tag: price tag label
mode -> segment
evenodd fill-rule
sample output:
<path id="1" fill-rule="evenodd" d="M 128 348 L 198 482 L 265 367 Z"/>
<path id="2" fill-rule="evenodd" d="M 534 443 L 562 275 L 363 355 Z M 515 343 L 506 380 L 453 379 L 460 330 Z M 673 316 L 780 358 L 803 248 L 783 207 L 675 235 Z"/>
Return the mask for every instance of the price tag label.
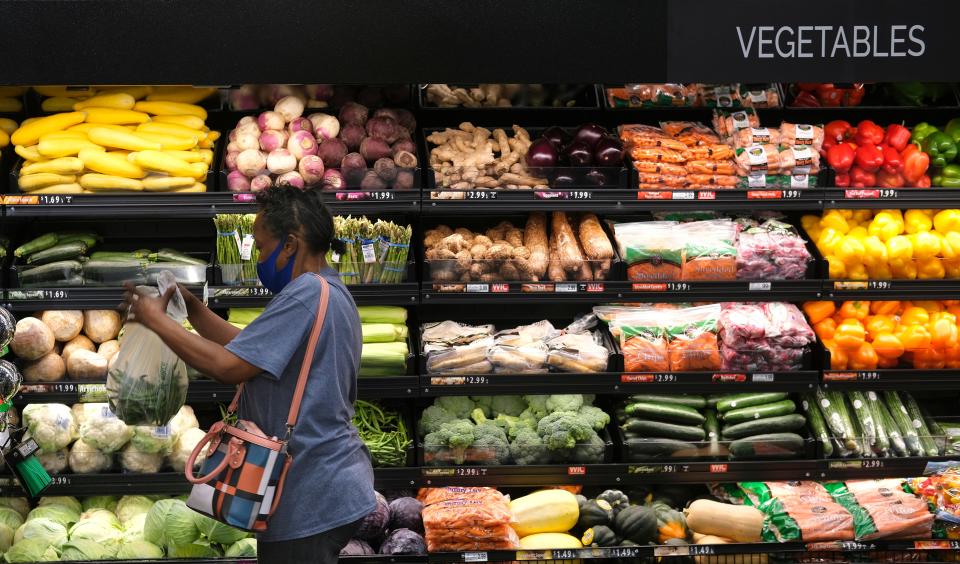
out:
<path id="1" fill-rule="evenodd" d="M 637 200 L 669 200 L 673 199 L 673 192 L 669 191 L 639 191 L 637 194 Z"/>
<path id="2" fill-rule="evenodd" d="M 716 373 L 712 375 L 712 381 L 719 383 L 742 383 L 747 381 L 747 377 L 746 374 L 740 373 Z"/>
<path id="3" fill-rule="evenodd" d="M 107 401 L 107 391 L 104 384 L 79 384 L 77 390 L 79 403 L 99 403 Z"/>
<path id="4" fill-rule="evenodd" d="M 445 377 L 437 376 L 430 379 L 431 385 L 440 386 L 456 386 L 479 385 L 485 385 L 490 384 L 490 378 L 485 375 L 470 375 L 468 376 L 451 376 Z"/>
<path id="5" fill-rule="evenodd" d="M 854 290 L 864 290 L 868 289 L 868 283 L 865 281 L 834 281 L 834 289 L 847 291 Z"/>
<path id="6" fill-rule="evenodd" d="M 844 191 L 844 199 L 877 199 L 881 197 L 881 190 L 877 189 L 848 189 Z"/>
<path id="7" fill-rule="evenodd" d="M 49 385 L 48 390 L 57 393 L 76 393 L 78 390 L 78 385 L 73 383 L 57 383 Z"/>
<path id="8" fill-rule="evenodd" d="M 864 381 L 880 381 L 881 377 L 879 372 L 871 371 L 862 371 L 857 373 L 857 380 Z"/>
<path id="9" fill-rule="evenodd" d="M 884 460 L 880 459 L 866 459 L 861 461 L 861 467 L 865 469 L 871 469 L 884 468 Z"/>
<path id="10" fill-rule="evenodd" d="M 272 296 L 272 292 L 264 287 L 257 286 L 249 288 L 248 291 L 250 297 L 268 297 Z"/>
<path id="11" fill-rule="evenodd" d="M 893 285 L 891 281 L 883 280 L 872 280 L 867 282 L 868 288 L 874 290 L 887 290 L 891 289 Z"/>
<path id="12" fill-rule="evenodd" d="M 640 547 L 612 547 L 604 550 L 608 558 L 639 558 L 641 554 Z"/>
<path id="13" fill-rule="evenodd" d="M 628 473 L 635 474 L 652 474 L 661 473 L 670 474 L 682 472 L 687 472 L 689 467 L 687 465 L 667 464 L 661 465 L 635 465 L 628 466 Z"/>
<path id="14" fill-rule="evenodd" d="M 256 200 L 256 194 L 252 193 L 233 193 L 232 196 L 232 201 L 235 203 L 254 203 Z"/>
<path id="15" fill-rule="evenodd" d="M 69 205 L 73 203 L 74 197 L 69 195 L 43 194 L 38 196 L 38 205 Z"/>
<path id="16" fill-rule="evenodd" d="M 510 289 L 509 284 L 505 283 L 492 283 L 491 286 L 491 293 L 509 293 Z"/>
<path id="17" fill-rule="evenodd" d="M 631 287 L 632 291 L 639 292 L 662 292 L 667 291 L 667 284 L 663 283 L 633 283 Z"/>
<path id="18" fill-rule="evenodd" d="M 567 474 L 571 476 L 581 476 L 587 474 L 587 466 L 570 466 L 567 470 Z"/>
<path id="19" fill-rule="evenodd" d="M 555 293 L 577 293 L 578 289 L 578 283 L 556 283 L 555 286 Z"/>
<path id="20" fill-rule="evenodd" d="M 551 551 L 551 559 L 556 560 L 570 560 L 582 558 L 580 550 L 572 549 L 555 549 Z M 588 551 L 587 557 L 591 557 L 590 556 Z"/>
<path id="21" fill-rule="evenodd" d="M 464 199 L 471 200 L 493 200 L 497 199 L 497 192 L 493 191 L 477 190 L 473 190 L 464 192 Z"/>
<path id="22" fill-rule="evenodd" d="M 674 193 L 671 199 L 676 200 L 696 200 L 696 192 L 679 191 Z"/>
<path id="23" fill-rule="evenodd" d="M 586 291 L 592 293 L 600 293 L 604 292 L 605 288 L 604 283 L 586 283 Z"/>
<path id="24" fill-rule="evenodd" d="M 711 473 L 726 473 L 728 470 L 728 464 L 717 463 L 719 464 L 710 464 L 709 468 Z"/>
<path id="25" fill-rule="evenodd" d="M 483 467 L 456 467 L 454 470 L 454 475 L 460 477 L 478 477 L 487 475 L 487 468 Z"/>
<path id="26" fill-rule="evenodd" d="M 466 293 L 490 293 L 490 286 L 487 284 L 475 284 L 468 283 L 466 286 Z"/>
<path id="27" fill-rule="evenodd" d="M 395 198 L 394 192 L 390 191 L 378 191 L 376 192 L 368 192 L 368 198 L 374 200 L 383 201 L 394 200 Z"/>
<path id="28" fill-rule="evenodd" d="M 64 300 L 69 298 L 69 291 L 65 289 L 45 289 L 41 291 L 44 299 L 51 300 Z"/>
<path id="29" fill-rule="evenodd" d="M 750 282 L 748 288 L 749 291 L 770 291 L 773 285 L 769 282 Z"/>
<path id="30" fill-rule="evenodd" d="M 71 480 L 70 476 L 62 475 L 52 475 L 51 478 L 51 485 L 56 486 L 67 486 L 71 485 Z"/>
<path id="31" fill-rule="evenodd" d="M 856 381 L 857 379 L 857 372 L 843 372 L 827 371 L 823 373 L 823 380 L 828 382 L 833 381 L 833 382 Z"/>
<path id="32" fill-rule="evenodd" d="M 521 292 L 526 293 L 546 293 L 553 292 L 555 289 L 554 285 L 550 284 L 538 283 L 525 283 L 521 285 Z"/>
<path id="33" fill-rule="evenodd" d="M 677 381 L 677 375 L 672 373 L 649 373 L 647 374 L 621 374 L 621 383 L 627 384 L 642 383 L 672 383 Z"/>
<path id="34" fill-rule="evenodd" d="M 684 282 L 670 282 L 665 284 L 668 291 L 687 291 L 691 290 L 692 286 L 690 283 Z"/>
<path id="35" fill-rule="evenodd" d="M 464 562 L 487 562 L 488 559 L 487 552 L 465 552 L 461 554 Z"/>
<path id="36" fill-rule="evenodd" d="M 775 375 L 772 373 L 756 373 L 752 375 L 751 380 L 756 383 L 773 383 L 775 380 Z"/>
<path id="37" fill-rule="evenodd" d="M 783 199 L 784 195 L 784 192 L 780 190 L 748 190 L 745 197 L 749 200 L 761 199 L 762 200 L 779 199 Z M 799 193 L 798 195 L 795 197 L 799 197 Z"/>
<path id="38" fill-rule="evenodd" d="M 666 557 L 689 556 L 691 547 L 691 546 L 660 545 L 659 545 L 654 547 L 654 556 L 659 557 Z"/>
<path id="39" fill-rule="evenodd" d="M 918 550 L 956 550 L 960 549 L 960 541 L 954 540 L 919 540 L 914 542 L 914 548 Z"/>

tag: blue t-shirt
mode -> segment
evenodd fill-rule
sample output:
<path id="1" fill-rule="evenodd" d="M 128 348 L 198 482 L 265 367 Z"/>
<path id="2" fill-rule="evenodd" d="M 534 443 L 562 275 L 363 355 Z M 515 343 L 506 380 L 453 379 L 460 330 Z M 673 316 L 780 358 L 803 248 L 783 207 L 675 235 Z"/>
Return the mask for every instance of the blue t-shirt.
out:
<path id="1" fill-rule="evenodd" d="M 375 510 L 372 467 L 369 454 L 352 423 L 362 343 L 361 325 L 354 300 L 334 270 L 327 268 L 319 273 L 329 282 L 328 308 L 289 448 L 293 461 L 284 486 L 280 503 L 270 521 L 267 532 L 257 536 L 261 541 L 272 542 L 308 537 L 355 521 Z M 255 422 L 265 434 L 283 437 L 296 382 L 320 301 L 321 283 L 314 275 L 304 274 L 295 279 L 273 298 L 260 316 L 237 335 L 225 348 L 264 372 L 247 383 L 240 404 L 240 418 Z"/>

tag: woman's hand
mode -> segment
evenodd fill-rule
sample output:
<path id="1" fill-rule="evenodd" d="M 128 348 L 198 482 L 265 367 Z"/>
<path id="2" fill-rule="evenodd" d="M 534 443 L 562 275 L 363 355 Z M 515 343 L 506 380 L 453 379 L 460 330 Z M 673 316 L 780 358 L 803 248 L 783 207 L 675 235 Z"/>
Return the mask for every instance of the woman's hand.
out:
<path id="1" fill-rule="evenodd" d="M 125 287 L 124 300 L 120 307 L 128 313 L 130 320 L 140 323 L 150 329 L 155 331 L 156 324 L 161 320 L 167 317 L 167 306 L 177 287 L 169 287 L 162 296 L 156 297 L 145 291 L 138 289 L 132 282 L 126 282 Z"/>

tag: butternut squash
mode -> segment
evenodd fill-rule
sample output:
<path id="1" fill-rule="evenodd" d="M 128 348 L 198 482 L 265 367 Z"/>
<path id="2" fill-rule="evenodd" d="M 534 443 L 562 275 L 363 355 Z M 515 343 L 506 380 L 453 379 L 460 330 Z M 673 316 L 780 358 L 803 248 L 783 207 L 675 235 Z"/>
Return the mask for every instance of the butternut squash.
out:
<path id="1" fill-rule="evenodd" d="M 740 542 L 752 543 L 761 542 L 761 536 L 764 520 L 764 514 L 756 508 L 722 503 L 704 499 L 699 499 L 690 504 L 684 511 L 686 518 L 687 526 L 692 530 L 703 534 L 720 536 Z"/>
<path id="2" fill-rule="evenodd" d="M 564 533 L 576 526 L 579 516 L 579 510 L 576 498 L 572 493 L 562 490 L 541 490 L 525 496 L 517 498 L 511 501 L 511 508 L 517 521 L 512 526 L 520 537 L 542 533 Z"/>

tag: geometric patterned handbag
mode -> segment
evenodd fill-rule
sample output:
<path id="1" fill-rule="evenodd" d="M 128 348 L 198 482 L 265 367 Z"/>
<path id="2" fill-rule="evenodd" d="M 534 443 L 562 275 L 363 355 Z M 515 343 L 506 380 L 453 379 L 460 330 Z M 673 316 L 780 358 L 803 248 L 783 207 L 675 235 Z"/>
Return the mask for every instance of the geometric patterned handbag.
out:
<path id="1" fill-rule="evenodd" d="M 269 520 L 280 500 L 286 476 L 293 459 L 287 448 L 298 414 L 315 351 L 326 313 L 329 291 L 328 283 L 322 276 L 316 275 L 321 280 L 321 296 L 316 319 L 312 328 L 288 417 L 285 438 L 268 437 L 252 422 L 240 420 L 236 425 L 227 425 L 223 420 L 215 423 L 193 451 L 185 465 L 186 479 L 194 485 L 187 501 L 189 507 L 216 520 L 246 531 L 262 532 L 267 529 Z M 209 444 L 207 455 L 200 472 L 201 476 L 194 476 L 193 468 L 198 454 Z M 228 409 L 228 416 L 236 412 L 244 387 L 241 383 Z"/>

